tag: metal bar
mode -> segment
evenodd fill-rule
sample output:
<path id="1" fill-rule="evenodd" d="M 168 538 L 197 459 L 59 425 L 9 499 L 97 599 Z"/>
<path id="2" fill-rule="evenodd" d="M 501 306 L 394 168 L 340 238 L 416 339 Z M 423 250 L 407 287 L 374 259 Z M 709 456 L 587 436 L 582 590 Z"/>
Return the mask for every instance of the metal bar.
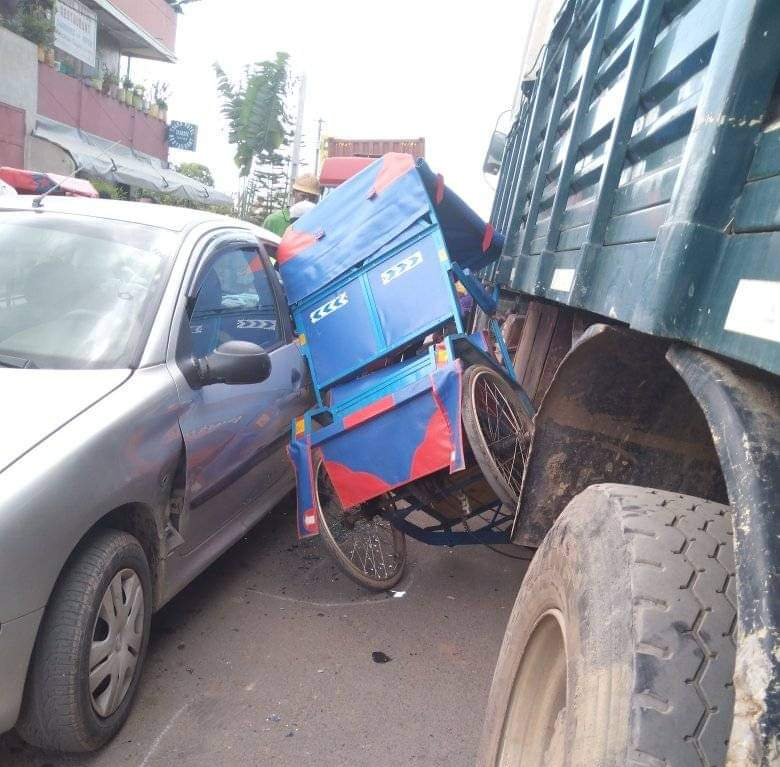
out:
<path id="1" fill-rule="evenodd" d="M 511 250 L 514 256 L 515 249 L 511 246 L 517 236 L 522 212 L 515 210 L 519 202 L 525 198 L 525 191 L 533 162 L 536 146 L 531 138 L 540 133 L 543 108 L 542 102 L 547 100 L 541 95 L 546 92 L 548 83 L 547 79 L 553 68 L 553 62 L 555 58 L 555 52 L 551 52 L 549 48 L 545 50 L 541 72 L 535 90 L 532 108 L 524 141 L 517 179 L 513 186 L 510 207 L 510 223 L 506 235 L 507 239 L 504 249 Z"/>
<path id="2" fill-rule="evenodd" d="M 614 197 L 624 162 L 633 124 L 636 118 L 641 95 L 641 89 L 649 63 L 652 50 L 657 35 L 665 4 L 656 0 L 643 0 L 642 6 L 634 35 L 634 41 L 626 68 L 623 98 L 619 112 L 613 121 L 600 174 L 593 214 L 586 233 L 585 241 L 582 247 L 580 267 L 577 272 L 571 294 L 577 297 L 590 283 L 590 272 L 598 260 L 611 210 Z"/>
<path id="3" fill-rule="evenodd" d="M 606 25 L 608 17 L 607 8 L 608 4 L 607 0 L 600 0 L 596 11 L 585 69 L 581 78 L 574 112 L 563 156 L 563 160 L 558 179 L 558 184 L 552 206 L 548 232 L 541 256 L 550 255 L 554 252 L 560 232 L 561 223 L 568 199 L 573 174 L 577 159 L 577 153 L 571 149 L 578 146 L 581 132 L 591 102 L 598 69 L 602 59 Z"/>
<path id="4" fill-rule="evenodd" d="M 569 76 L 574 51 L 573 34 L 565 42 L 558 74 L 558 78 L 548 119 L 548 123 L 543 142 L 536 174 L 533 184 L 531 198 L 525 226 L 518 253 L 522 255 L 528 254 L 529 247 L 536 224 L 542 192 L 544 188 L 551 152 L 558 129 L 558 123 Z"/>

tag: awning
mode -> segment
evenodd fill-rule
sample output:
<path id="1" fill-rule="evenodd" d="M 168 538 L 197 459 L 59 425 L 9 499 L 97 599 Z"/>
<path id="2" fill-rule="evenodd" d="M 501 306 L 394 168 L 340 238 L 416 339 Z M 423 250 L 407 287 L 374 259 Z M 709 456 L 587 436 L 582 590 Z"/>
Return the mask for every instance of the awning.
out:
<path id="1" fill-rule="evenodd" d="M 113 143 L 95 135 L 44 117 L 39 116 L 33 131 L 34 136 L 57 145 L 70 154 L 78 170 L 89 176 L 141 188 L 153 192 L 169 194 L 176 198 L 204 205 L 232 205 L 232 198 L 187 176 L 165 168 L 159 159 L 120 144 Z"/>

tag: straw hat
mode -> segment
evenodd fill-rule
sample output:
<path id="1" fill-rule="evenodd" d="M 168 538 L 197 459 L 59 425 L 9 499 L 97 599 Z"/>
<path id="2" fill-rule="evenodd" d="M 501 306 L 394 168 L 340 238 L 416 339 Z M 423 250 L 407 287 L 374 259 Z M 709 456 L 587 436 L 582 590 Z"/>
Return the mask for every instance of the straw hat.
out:
<path id="1" fill-rule="evenodd" d="M 320 192 L 320 187 L 317 177 L 311 174 L 306 174 L 297 178 L 293 184 L 293 190 L 314 196 L 319 196 Z"/>

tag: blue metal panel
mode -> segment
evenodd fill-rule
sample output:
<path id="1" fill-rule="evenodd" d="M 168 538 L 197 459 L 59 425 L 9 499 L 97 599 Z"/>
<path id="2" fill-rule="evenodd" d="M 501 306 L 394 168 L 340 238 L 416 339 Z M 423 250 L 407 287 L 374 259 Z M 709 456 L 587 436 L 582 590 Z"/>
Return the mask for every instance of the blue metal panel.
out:
<path id="1" fill-rule="evenodd" d="M 376 265 L 367 272 L 367 286 L 373 298 L 385 350 L 396 348 L 409 339 L 417 337 L 454 316 L 457 312 L 447 274 L 448 259 L 440 237 L 433 234 L 407 247 L 390 258 Z"/>

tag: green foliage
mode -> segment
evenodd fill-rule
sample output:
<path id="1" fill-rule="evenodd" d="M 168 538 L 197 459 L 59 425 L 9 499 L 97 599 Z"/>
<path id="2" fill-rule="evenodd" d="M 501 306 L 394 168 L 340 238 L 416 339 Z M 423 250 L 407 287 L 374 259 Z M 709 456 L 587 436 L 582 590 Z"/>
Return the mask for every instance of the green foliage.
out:
<path id="1" fill-rule="evenodd" d="M 10 29 L 35 44 L 47 48 L 53 47 L 54 41 L 53 0 L 20 0 L 15 15 L 6 23 Z"/>
<path id="2" fill-rule="evenodd" d="M 286 110 L 285 100 L 289 92 L 288 53 L 278 52 L 274 60 L 266 60 L 245 68 L 244 76 L 239 83 L 233 83 L 218 63 L 214 64 L 218 85 L 218 90 L 222 100 L 222 113 L 229 125 L 229 142 L 236 146 L 235 160 L 242 177 L 247 178 L 252 173 L 255 159 L 265 164 L 275 165 L 283 162 L 283 156 L 280 151 L 290 143 L 290 120 Z"/>
<path id="3" fill-rule="evenodd" d="M 177 172 L 196 180 L 210 187 L 214 187 L 214 178 L 209 168 L 202 164 L 194 162 L 190 162 L 180 164 L 174 168 Z"/>
<path id="4" fill-rule="evenodd" d="M 96 190 L 102 199 L 126 200 L 127 196 L 124 190 L 117 186 L 103 179 L 87 178 Z"/>

